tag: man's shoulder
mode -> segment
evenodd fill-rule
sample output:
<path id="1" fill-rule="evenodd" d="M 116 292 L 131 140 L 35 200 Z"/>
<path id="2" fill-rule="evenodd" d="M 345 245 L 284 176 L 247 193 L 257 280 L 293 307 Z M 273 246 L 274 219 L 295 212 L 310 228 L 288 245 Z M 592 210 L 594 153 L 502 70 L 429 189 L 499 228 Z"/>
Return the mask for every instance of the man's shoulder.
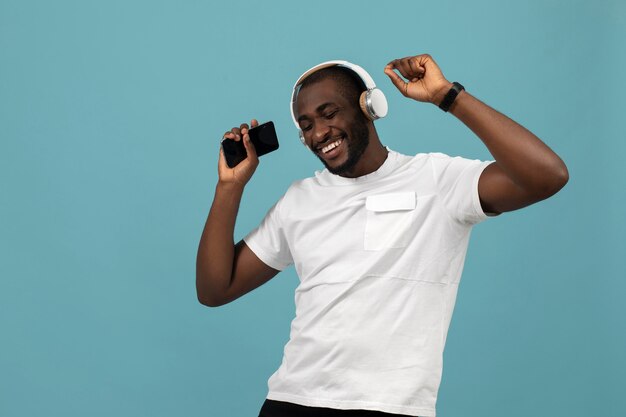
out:
<path id="1" fill-rule="evenodd" d="M 456 161 L 477 162 L 482 161 L 480 160 L 458 155 L 451 155 L 441 152 L 428 152 L 426 153 L 419 153 L 413 156 L 407 156 L 407 158 L 410 158 L 412 163 L 426 162 L 430 162 L 435 164 L 442 163 L 447 163 Z"/>
<path id="2" fill-rule="evenodd" d="M 315 176 L 309 177 L 295 180 L 291 183 L 281 198 L 281 200 L 289 200 L 294 198 L 298 198 L 304 194 L 308 194 L 318 185 Z"/>
<path id="3" fill-rule="evenodd" d="M 421 160 L 438 159 L 444 159 L 453 158 L 453 157 L 445 153 L 439 152 L 423 152 L 412 155 L 401 155 L 412 160 L 417 160 L 417 161 Z"/>
<path id="4" fill-rule="evenodd" d="M 411 166 L 412 168 L 425 167 L 434 160 L 442 160 L 451 159 L 452 157 L 444 153 L 438 152 L 422 152 L 414 154 L 409 155 L 395 152 L 398 162 L 398 166 Z"/>
<path id="5" fill-rule="evenodd" d="M 453 156 L 440 152 L 428 152 L 426 153 L 418 153 L 412 156 L 399 154 L 398 159 L 402 161 L 398 165 L 396 171 L 399 175 L 406 171 L 410 171 L 411 175 L 418 176 L 431 174 L 438 178 L 441 175 L 448 175 L 453 177 L 472 168 L 478 169 L 481 166 L 489 163 L 492 161 L 485 161 L 478 159 L 473 159 L 463 156 Z"/>

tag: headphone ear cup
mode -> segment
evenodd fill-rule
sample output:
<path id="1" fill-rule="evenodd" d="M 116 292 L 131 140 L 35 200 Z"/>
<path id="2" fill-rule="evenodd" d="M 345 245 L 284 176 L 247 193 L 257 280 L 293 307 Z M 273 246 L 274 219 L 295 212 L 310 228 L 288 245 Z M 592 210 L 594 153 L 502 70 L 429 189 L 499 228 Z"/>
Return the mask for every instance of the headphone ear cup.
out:
<path id="1" fill-rule="evenodd" d="M 359 104 L 362 111 L 367 118 L 371 121 L 375 120 L 375 119 L 369 110 L 367 103 L 368 99 L 369 90 L 365 90 L 367 91 L 362 92 L 359 99 Z"/>
<path id="2" fill-rule="evenodd" d="M 309 149 L 310 149 L 306 143 L 305 140 L 303 132 L 300 128 L 298 131 L 299 135 L 299 137 L 303 145 Z"/>
<path id="3" fill-rule="evenodd" d="M 369 91 L 367 99 L 368 109 L 372 115 L 376 119 L 383 118 L 387 115 L 388 111 L 388 103 L 386 98 L 383 92 L 380 89 L 376 88 Z"/>
<path id="4" fill-rule="evenodd" d="M 359 103 L 362 110 L 368 119 L 373 121 L 386 116 L 388 112 L 388 104 L 385 96 L 383 92 L 377 88 L 365 91 L 360 95 Z"/>

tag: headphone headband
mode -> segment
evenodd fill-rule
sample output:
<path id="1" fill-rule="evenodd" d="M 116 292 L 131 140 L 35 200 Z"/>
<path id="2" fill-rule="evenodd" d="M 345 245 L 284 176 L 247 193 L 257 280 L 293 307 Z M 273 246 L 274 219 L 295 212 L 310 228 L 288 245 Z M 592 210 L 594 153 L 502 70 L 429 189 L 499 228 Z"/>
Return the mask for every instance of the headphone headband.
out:
<path id="1" fill-rule="evenodd" d="M 294 86 L 294 90 L 310 75 L 317 71 L 327 67 L 336 66 L 341 66 L 349 69 L 356 73 L 363 81 L 367 89 L 370 90 L 376 88 L 375 82 L 369 74 L 361 67 L 357 65 L 344 60 L 330 60 L 317 65 L 308 70 L 303 74 L 299 78 L 296 82 Z"/>

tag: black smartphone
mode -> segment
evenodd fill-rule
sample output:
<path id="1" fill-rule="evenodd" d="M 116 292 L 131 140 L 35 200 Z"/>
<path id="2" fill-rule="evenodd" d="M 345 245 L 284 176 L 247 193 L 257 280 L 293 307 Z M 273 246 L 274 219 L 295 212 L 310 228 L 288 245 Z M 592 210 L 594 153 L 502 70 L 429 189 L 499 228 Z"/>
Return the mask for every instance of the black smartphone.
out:
<path id="1" fill-rule="evenodd" d="M 273 122 L 269 121 L 248 130 L 251 142 L 254 146 L 258 156 L 269 153 L 279 148 L 278 140 Z M 233 168 L 247 157 L 247 153 L 244 146 L 243 141 L 235 141 L 231 139 L 225 139 L 221 142 L 227 164 L 231 168 Z"/>

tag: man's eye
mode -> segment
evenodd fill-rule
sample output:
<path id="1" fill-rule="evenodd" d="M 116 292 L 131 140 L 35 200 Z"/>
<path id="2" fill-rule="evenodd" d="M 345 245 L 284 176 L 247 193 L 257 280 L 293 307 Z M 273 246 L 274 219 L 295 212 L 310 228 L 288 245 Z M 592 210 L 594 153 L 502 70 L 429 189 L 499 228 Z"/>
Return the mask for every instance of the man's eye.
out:
<path id="1" fill-rule="evenodd" d="M 325 117 L 327 119 L 332 119 L 337 113 L 337 111 L 333 111 L 333 112 L 326 114 Z"/>
<path id="2" fill-rule="evenodd" d="M 301 126 L 301 130 L 303 131 L 307 131 L 311 129 L 311 125 L 307 125 L 305 126 Z"/>

